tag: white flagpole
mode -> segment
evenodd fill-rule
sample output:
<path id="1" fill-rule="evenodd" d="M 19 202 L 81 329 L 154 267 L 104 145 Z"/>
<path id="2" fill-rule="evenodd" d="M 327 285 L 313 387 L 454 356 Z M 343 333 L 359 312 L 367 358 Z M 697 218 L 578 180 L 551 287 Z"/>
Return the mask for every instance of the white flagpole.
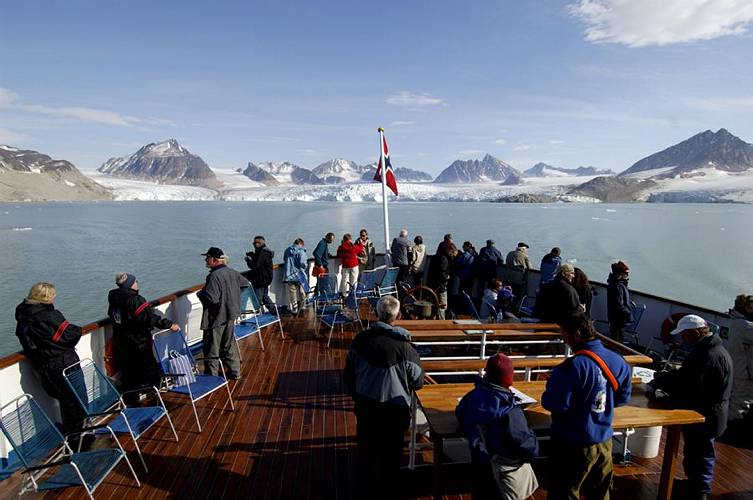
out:
<path id="1" fill-rule="evenodd" d="M 384 140 L 384 129 L 380 126 L 378 130 L 380 138 L 379 148 L 380 152 L 380 159 L 379 163 L 381 166 L 381 180 L 382 188 L 383 210 L 384 231 L 385 247 L 385 253 L 386 259 L 389 258 L 389 262 L 385 262 L 389 266 L 391 262 L 389 232 L 389 226 L 388 203 L 387 196 L 386 173 L 386 164 L 384 156 L 384 150 L 383 146 Z"/>

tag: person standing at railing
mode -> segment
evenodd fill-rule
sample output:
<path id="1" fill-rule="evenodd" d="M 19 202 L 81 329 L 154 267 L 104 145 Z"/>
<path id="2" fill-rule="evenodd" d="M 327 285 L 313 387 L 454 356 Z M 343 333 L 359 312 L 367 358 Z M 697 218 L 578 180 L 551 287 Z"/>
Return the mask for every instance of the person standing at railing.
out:
<path id="1" fill-rule="evenodd" d="M 39 282 L 31 288 L 26 299 L 16 307 L 15 316 L 17 323 L 16 334 L 23 348 L 23 352 L 30 361 L 40 380 L 45 391 L 59 402 L 62 424 L 62 430 L 64 434 L 72 433 L 81 430 L 85 416 L 74 394 L 70 389 L 63 375 L 63 369 L 80 361 L 75 348 L 81 337 L 82 332 L 80 327 L 70 323 L 65 319 L 61 312 L 55 309 L 53 303 L 56 297 L 56 289 L 51 283 Z"/>
<path id="2" fill-rule="evenodd" d="M 312 276 L 317 277 L 321 274 L 329 274 L 329 258 L 334 257 L 329 251 L 329 245 L 333 243 L 335 239 L 335 233 L 328 232 L 323 239 L 319 241 L 313 252 L 314 262 L 314 266 L 312 270 Z"/>
<path id="3" fill-rule="evenodd" d="M 423 242 L 423 238 L 421 235 L 417 235 L 414 239 L 414 244 L 411 253 L 410 274 L 413 279 L 413 284 L 417 285 L 423 282 L 424 274 L 427 260 L 426 257 L 426 246 Z"/>
<path id="4" fill-rule="evenodd" d="M 351 234 L 347 233 L 343 235 L 341 243 L 337 249 L 337 257 L 341 259 L 341 278 L 339 290 L 342 295 L 346 295 L 351 290 L 355 288 L 358 281 L 359 268 L 358 265 L 358 256 L 364 253 L 364 248 L 360 242 L 353 243 Z"/>
<path id="5" fill-rule="evenodd" d="M 139 294 L 139 283 L 134 275 L 126 273 L 118 273 L 115 280 L 117 287 L 108 293 L 108 314 L 113 326 L 113 342 L 115 363 L 121 372 L 121 391 L 137 391 L 137 389 L 159 385 L 159 367 L 152 351 L 152 329 L 157 328 L 178 331 L 180 326 L 168 319 L 156 314 L 150 303 Z M 129 392 L 123 399 L 128 403 L 139 402 L 139 392 Z"/>
<path id="6" fill-rule="evenodd" d="M 559 247 L 554 247 L 551 251 L 542 258 L 540 265 L 540 281 L 539 285 L 542 285 L 548 282 L 554 278 L 557 270 L 562 263 L 561 251 Z"/>
<path id="7" fill-rule="evenodd" d="M 307 263 L 306 252 L 303 239 L 297 238 L 293 244 L 285 250 L 283 258 L 284 264 L 284 275 L 283 280 L 285 284 L 289 302 L 289 310 L 291 314 L 297 314 L 304 305 L 305 297 L 301 284 L 301 278 L 308 280 L 306 272 L 307 268 Z"/>
<path id="8" fill-rule="evenodd" d="M 210 270 L 204 287 L 196 293 L 203 306 L 201 328 L 203 332 L 203 350 L 205 375 L 219 375 L 219 360 L 227 366 L 228 371 L 227 376 L 232 379 L 238 379 L 240 375 L 240 362 L 239 353 L 234 341 L 234 324 L 241 312 L 240 302 L 241 288 L 249 287 L 250 283 L 245 277 L 235 270 L 227 266 L 228 259 L 222 250 L 216 247 L 210 247 L 204 255 L 206 265 Z"/>
<path id="9" fill-rule="evenodd" d="M 398 285 L 407 279 L 410 273 L 410 266 L 409 253 L 411 245 L 408 236 L 408 230 L 404 228 L 399 231 L 399 236 L 393 239 L 390 248 L 391 265 L 399 268 L 397 280 Z M 402 293 L 402 289 L 398 286 L 398 290 Z"/>
<path id="10" fill-rule="evenodd" d="M 374 243 L 370 240 L 367 229 L 360 229 L 358 242 L 364 247 L 364 252 L 358 256 L 359 268 L 359 274 L 360 274 L 367 270 L 373 270 L 375 265 L 375 258 L 376 252 Z"/>
<path id="11" fill-rule="evenodd" d="M 609 326 L 609 333 L 610 337 L 622 343 L 624 331 L 626 327 L 632 320 L 632 305 L 630 299 L 630 293 L 628 288 L 629 278 L 629 268 L 627 264 L 621 261 L 611 264 L 611 272 L 607 280 L 607 310 Z"/>
<path id="12" fill-rule="evenodd" d="M 276 309 L 274 303 L 269 296 L 269 287 L 273 280 L 273 264 L 274 252 L 267 247 L 264 236 L 255 236 L 253 242 L 254 252 L 246 252 L 245 261 L 250 270 L 244 274 L 251 283 L 260 304 L 264 306 L 269 313 L 274 313 Z"/>
<path id="13" fill-rule="evenodd" d="M 736 297 L 733 309 L 729 311 L 730 320 L 728 324 L 729 328 L 728 342 L 729 352 L 732 358 L 734 367 L 733 386 L 730 407 L 730 420 L 740 419 L 747 411 L 747 418 L 749 422 L 753 422 L 753 383 L 753 295 L 740 294 Z M 749 427 L 747 431 L 750 435 L 749 440 L 753 441 L 753 430 Z"/>
<path id="14" fill-rule="evenodd" d="M 596 338 L 596 332 L 591 321 L 581 314 L 565 318 L 560 322 L 561 338 L 575 353 L 552 371 L 541 399 L 541 405 L 552 413 L 550 454 L 552 476 L 547 495 L 549 500 L 578 499 L 581 493 L 587 500 L 608 499 L 613 476 L 612 445 L 614 408 L 628 404 L 632 388 L 631 368 L 619 354 L 604 347 L 601 341 Z"/>

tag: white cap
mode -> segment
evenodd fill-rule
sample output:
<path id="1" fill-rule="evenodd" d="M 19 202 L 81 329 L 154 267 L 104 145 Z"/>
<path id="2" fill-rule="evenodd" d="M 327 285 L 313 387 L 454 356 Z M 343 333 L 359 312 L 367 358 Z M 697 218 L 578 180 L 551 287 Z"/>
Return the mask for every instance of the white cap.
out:
<path id="1" fill-rule="evenodd" d="M 696 329 L 706 327 L 707 325 L 706 321 L 699 316 L 695 315 L 686 315 L 679 320 L 675 329 L 670 332 L 671 336 L 677 335 L 686 330 Z"/>

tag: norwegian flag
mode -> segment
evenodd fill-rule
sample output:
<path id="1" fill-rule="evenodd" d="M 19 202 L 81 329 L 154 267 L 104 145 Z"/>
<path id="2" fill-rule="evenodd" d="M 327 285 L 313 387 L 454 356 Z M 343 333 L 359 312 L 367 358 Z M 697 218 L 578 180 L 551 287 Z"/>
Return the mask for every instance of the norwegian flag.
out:
<path id="1" fill-rule="evenodd" d="M 390 160 L 386 138 L 382 134 L 382 150 L 379 161 L 378 160 L 377 170 L 374 177 L 374 181 L 382 182 L 382 168 L 383 170 L 382 159 L 386 165 L 386 184 L 397 197 L 398 195 L 398 190 L 395 175 Z"/>

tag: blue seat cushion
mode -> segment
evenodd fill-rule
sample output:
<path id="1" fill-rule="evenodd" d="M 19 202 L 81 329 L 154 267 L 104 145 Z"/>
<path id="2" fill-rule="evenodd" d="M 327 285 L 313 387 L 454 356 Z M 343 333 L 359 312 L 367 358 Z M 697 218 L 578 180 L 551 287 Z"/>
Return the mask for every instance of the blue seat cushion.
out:
<path id="1" fill-rule="evenodd" d="M 136 439 L 153 424 L 165 415 L 164 409 L 160 406 L 151 406 L 149 407 L 141 407 L 127 408 L 114 419 L 106 424 L 117 434 L 128 433 L 128 428 L 122 414 L 124 413 Z M 108 429 L 98 429 L 96 433 L 109 433 Z"/>
<path id="2" fill-rule="evenodd" d="M 236 338 L 240 340 L 258 332 L 257 324 L 251 319 L 247 319 L 236 325 L 234 331 Z"/>
<path id="3" fill-rule="evenodd" d="M 520 318 L 520 322 L 523 323 L 540 323 L 540 319 L 536 318 L 527 318 L 523 317 L 525 318 Z"/>
<path id="4" fill-rule="evenodd" d="M 280 321 L 279 316 L 269 313 L 265 313 L 263 314 L 259 314 L 255 317 L 257 318 L 259 327 L 265 327 Z"/>
<path id="5" fill-rule="evenodd" d="M 196 382 L 190 384 L 190 390 L 194 400 L 198 399 L 226 384 L 226 380 L 222 377 L 213 375 L 197 374 L 196 377 Z M 189 384 L 177 387 L 171 387 L 170 392 L 188 395 L 189 393 Z"/>
<path id="6" fill-rule="evenodd" d="M 77 453 L 73 453 L 72 460 L 79 469 L 89 489 L 95 488 L 101 481 L 115 466 L 124 455 L 119 449 L 103 449 L 99 450 Z M 44 490 L 57 489 L 78 486 L 83 486 L 73 467 L 68 463 L 57 468 L 53 475 L 38 485 L 38 490 Z"/>

